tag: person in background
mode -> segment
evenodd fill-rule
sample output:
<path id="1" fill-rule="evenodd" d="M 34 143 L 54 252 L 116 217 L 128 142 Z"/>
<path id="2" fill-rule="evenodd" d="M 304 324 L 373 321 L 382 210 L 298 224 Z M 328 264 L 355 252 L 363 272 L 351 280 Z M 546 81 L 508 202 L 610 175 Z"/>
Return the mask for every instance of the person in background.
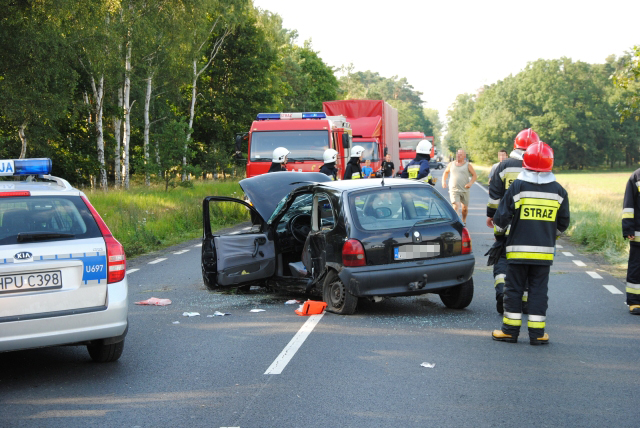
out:
<path id="1" fill-rule="evenodd" d="M 498 152 L 498 162 L 492 165 L 492 166 L 489 173 L 489 181 L 491 181 L 491 179 L 497 167 L 500 163 L 508 158 L 508 155 L 506 150 L 502 149 Z"/>
<path id="2" fill-rule="evenodd" d="M 288 154 L 290 154 L 289 150 L 283 147 L 277 147 L 273 152 L 272 159 L 272 163 L 268 171 L 268 173 L 274 172 L 287 171 L 286 166 Z"/>
<path id="3" fill-rule="evenodd" d="M 351 156 L 349 161 L 347 164 L 343 178 L 344 180 L 353 179 L 359 179 L 364 178 L 360 165 L 364 149 L 362 146 L 355 145 L 351 150 Z"/>
<path id="4" fill-rule="evenodd" d="M 333 149 L 326 149 L 323 155 L 323 159 L 324 163 L 319 172 L 331 177 L 332 180 L 337 180 L 338 169 L 335 166 L 337 159 L 338 152 Z"/>
<path id="5" fill-rule="evenodd" d="M 416 156 L 404 169 L 401 174 L 401 178 L 407 178 L 409 179 L 425 181 L 432 185 L 434 185 L 436 181 L 431 175 L 429 165 L 430 155 L 432 148 L 431 142 L 425 139 L 425 140 L 420 141 L 416 147 Z"/>
<path id="6" fill-rule="evenodd" d="M 392 161 L 391 160 L 391 154 L 386 154 L 385 159 L 382 163 L 381 169 L 379 170 L 385 178 L 386 177 L 393 177 L 395 173 L 395 167 Z"/>
<path id="7" fill-rule="evenodd" d="M 628 267 L 626 279 L 626 302 L 629 307 L 630 314 L 635 315 L 640 315 L 640 231 L 640 199 L 639 195 L 640 185 L 640 169 L 636 169 L 630 177 L 627 183 L 623 201 L 622 224 L 622 230 L 624 238 L 629 240 L 630 246 L 629 250 Z"/>
<path id="8" fill-rule="evenodd" d="M 371 163 L 369 159 L 368 159 L 366 160 L 365 161 L 365 166 L 362 167 L 362 171 L 364 179 L 365 178 L 370 178 L 373 173 L 373 170 L 370 165 Z"/>
<path id="9" fill-rule="evenodd" d="M 470 200 L 470 188 L 477 179 L 477 175 L 471 163 L 466 160 L 466 154 L 463 149 L 459 149 L 456 154 L 456 161 L 449 163 L 443 175 L 442 182 L 442 188 L 447 189 L 447 178 L 451 172 L 451 181 L 449 185 L 450 200 L 454 208 L 459 215 L 461 210 L 462 223 L 466 226 L 466 220 L 468 213 L 468 208 Z"/>

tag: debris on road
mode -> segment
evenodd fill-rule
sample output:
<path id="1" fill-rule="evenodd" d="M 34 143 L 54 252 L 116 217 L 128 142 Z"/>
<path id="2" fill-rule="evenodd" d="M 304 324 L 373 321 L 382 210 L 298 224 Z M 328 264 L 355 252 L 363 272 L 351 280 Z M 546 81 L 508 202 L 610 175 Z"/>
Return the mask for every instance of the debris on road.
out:
<path id="1" fill-rule="evenodd" d="M 251 309 L 250 312 L 263 312 L 267 310 L 261 309 Z"/>
<path id="2" fill-rule="evenodd" d="M 421 367 L 432 368 L 436 367 L 435 366 L 435 363 L 431 363 L 423 362 L 421 365 Z"/>
<path id="3" fill-rule="evenodd" d="M 176 321 L 172 322 L 172 324 L 180 324 L 180 322 L 179 321 Z"/>
<path id="4" fill-rule="evenodd" d="M 286 305 L 293 304 L 298 304 L 301 302 L 297 300 L 289 300 L 285 302 Z"/>
<path id="5" fill-rule="evenodd" d="M 296 310 L 295 309 L 295 313 L 301 316 L 306 316 L 313 315 L 322 314 L 326 307 L 327 307 L 327 303 L 322 301 L 316 301 L 308 300 Z"/>
<path id="6" fill-rule="evenodd" d="M 232 315 L 229 313 L 225 313 L 217 311 L 215 311 L 213 315 L 208 315 L 205 317 L 210 317 L 221 316 Z"/>
<path id="7" fill-rule="evenodd" d="M 136 305 L 144 305 L 163 306 L 169 305 L 172 303 L 170 299 L 164 299 L 152 297 L 148 299 L 143 301 L 135 302 Z"/>
<path id="8" fill-rule="evenodd" d="M 184 312 L 182 315 L 186 317 L 200 316 L 200 313 L 196 312 Z"/>

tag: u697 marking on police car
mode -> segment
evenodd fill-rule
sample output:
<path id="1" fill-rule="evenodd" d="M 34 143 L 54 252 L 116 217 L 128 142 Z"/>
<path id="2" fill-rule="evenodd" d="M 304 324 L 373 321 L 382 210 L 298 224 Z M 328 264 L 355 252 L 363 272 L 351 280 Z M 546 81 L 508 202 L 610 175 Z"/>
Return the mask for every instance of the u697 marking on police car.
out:
<path id="1" fill-rule="evenodd" d="M 57 270 L 58 271 L 50 271 L 26 274 L 8 275 L 0 276 L 0 294 L 53 289 L 61 289 L 63 285 L 61 271 Z"/>

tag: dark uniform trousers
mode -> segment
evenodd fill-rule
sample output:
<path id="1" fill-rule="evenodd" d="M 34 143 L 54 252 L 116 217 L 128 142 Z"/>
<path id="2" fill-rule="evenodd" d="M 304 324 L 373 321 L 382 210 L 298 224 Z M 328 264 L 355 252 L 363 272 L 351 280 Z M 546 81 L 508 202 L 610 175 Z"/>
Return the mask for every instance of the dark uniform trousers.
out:
<path id="1" fill-rule="evenodd" d="M 518 337 L 522 321 L 522 310 L 523 296 L 528 283 L 528 328 L 530 338 L 539 338 L 544 336 L 546 313 L 548 306 L 548 299 L 547 295 L 550 270 L 551 266 L 545 265 L 508 263 L 504 295 L 504 316 L 502 330 L 505 334 L 509 334 Z"/>
<path id="2" fill-rule="evenodd" d="M 627 305 L 631 306 L 634 305 L 640 305 L 640 288 L 635 288 L 640 285 L 640 243 L 634 242 L 630 242 L 629 257 L 627 275 L 626 279 L 627 283 L 626 289 Z"/>

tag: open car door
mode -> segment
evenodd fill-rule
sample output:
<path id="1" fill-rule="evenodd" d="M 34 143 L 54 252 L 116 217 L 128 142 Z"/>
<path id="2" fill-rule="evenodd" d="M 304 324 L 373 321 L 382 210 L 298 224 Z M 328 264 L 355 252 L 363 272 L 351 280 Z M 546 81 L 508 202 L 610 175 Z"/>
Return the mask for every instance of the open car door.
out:
<path id="1" fill-rule="evenodd" d="M 236 286 L 247 285 L 270 277 L 275 273 L 276 265 L 276 258 L 274 242 L 263 232 L 265 224 L 264 220 L 253 206 L 246 202 L 235 198 L 216 196 L 208 196 L 203 201 L 203 238 L 201 260 L 203 279 L 206 286 L 210 289 L 217 289 Z M 213 235 L 211 224 L 212 220 L 221 215 L 235 215 L 240 220 L 249 219 L 249 212 L 254 223 L 250 230 L 235 232 L 224 235 Z"/>

